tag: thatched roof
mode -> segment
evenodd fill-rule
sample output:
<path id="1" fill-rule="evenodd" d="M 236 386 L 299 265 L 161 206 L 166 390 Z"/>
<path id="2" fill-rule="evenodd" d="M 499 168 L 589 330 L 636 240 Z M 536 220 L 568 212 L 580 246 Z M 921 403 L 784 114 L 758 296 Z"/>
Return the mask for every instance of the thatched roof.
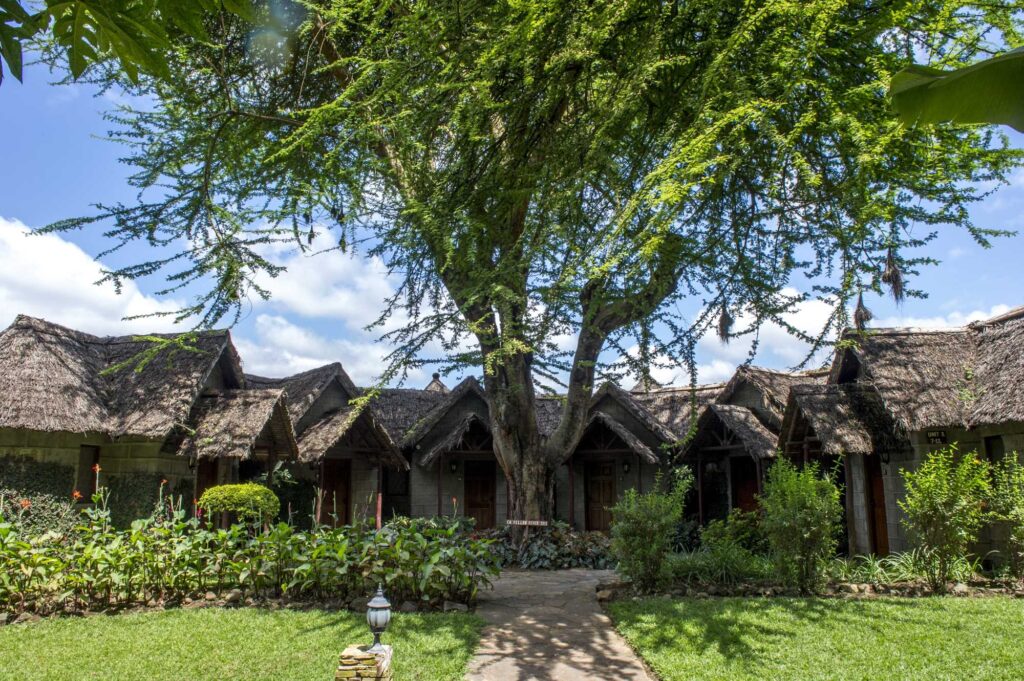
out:
<path id="1" fill-rule="evenodd" d="M 398 469 L 407 470 L 409 465 L 390 436 L 375 418 L 371 409 L 367 408 L 359 409 L 354 406 L 348 406 L 324 415 L 304 430 L 298 440 L 299 460 L 305 462 L 315 462 L 321 460 L 331 448 L 338 444 L 358 427 L 366 428 L 368 432 L 376 442 L 376 450 Z"/>
<path id="2" fill-rule="evenodd" d="M 470 376 L 463 380 L 453 389 L 445 394 L 443 399 L 432 409 L 415 422 L 407 431 L 401 441 L 401 447 L 406 448 L 413 448 L 447 415 L 461 402 L 468 397 L 475 397 L 486 405 L 486 397 L 481 386 L 475 377 Z M 438 393 L 428 388 L 427 392 Z"/>
<path id="3" fill-rule="evenodd" d="M 423 418 L 446 399 L 446 395 L 440 392 L 405 388 L 386 388 L 381 390 L 371 403 L 377 417 L 395 442 L 401 442 L 409 431 Z"/>
<path id="4" fill-rule="evenodd" d="M 200 458 L 229 457 L 243 459 L 250 458 L 258 441 L 264 441 L 273 448 L 279 459 L 295 459 L 298 454 L 290 418 L 287 411 L 284 391 L 280 389 L 251 389 L 247 390 L 229 390 L 200 398 L 193 417 L 194 432 L 183 440 L 179 449 L 178 454 Z"/>
<path id="5" fill-rule="evenodd" d="M 824 384 L 828 377 L 828 370 L 819 370 L 796 372 L 785 372 L 747 365 L 741 365 L 716 399 L 720 403 L 729 403 L 736 390 L 745 383 L 749 383 L 765 396 L 765 406 L 769 411 L 771 426 L 776 429 L 780 428 L 790 391 L 794 386 Z"/>
<path id="6" fill-rule="evenodd" d="M 0 394 L 6 396 L 0 408 L 0 427 L 23 428 L 46 432 L 102 433 L 114 438 L 129 436 L 163 440 L 177 425 L 185 422 L 211 372 L 221 362 L 230 378 L 229 388 L 240 387 L 244 381 L 228 331 L 214 331 L 198 334 L 195 351 L 182 350 L 156 357 L 140 371 L 127 368 L 102 376 L 103 370 L 131 358 L 151 346 L 130 336 L 112 337 L 93 336 L 39 319 L 20 315 L 0 336 Z M 172 338 L 179 334 L 160 334 L 160 338 Z"/>
<path id="7" fill-rule="evenodd" d="M 448 429 L 443 436 L 421 454 L 419 462 L 421 466 L 429 467 L 439 455 L 457 448 L 467 433 L 476 425 L 490 432 L 489 420 L 473 412 L 466 412 L 454 427 Z"/>
<path id="8" fill-rule="evenodd" d="M 971 403 L 970 425 L 997 425 L 1011 421 L 1024 422 L 1024 308 L 1018 308 L 1004 315 L 970 326 L 975 336 L 978 349 L 974 370 L 974 378 L 963 397 Z"/>
<path id="9" fill-rule="evenodd" d="M 742 442 L 747 453 L 756 459 L 768 459 L 774 457 L 777 448 L 778 436 L 770 431 L 749 408 L 734 405 L 718 404 L 710 404 L 701 416 L 697 427 L 698 431 L 694 441 L 699 441 L 701 429 L 712 420 L 717 419 L 726 429 L 734 434 Z"/>
<path id="10" fill-rule="evenodd" d="M 645 427 L 659 440 L 664 443 L 674 443 L 679 439 L 674 432 L 657 418 L 639 398 L 638 394 L 626 391 L 611 383 L 604 383 L 593 395 L 590 402 L 590 411 L 596 411 L 603 399 L 607 398 L 616 402 Z"/>
<path id="11" fill-rule="evenodd" d="M 632 393 L 632 398 L 646 409 L 654 419 L 668 429 L 679 442 L 688 436 L 693 419 L 700 416 L 706 406 L 717 399 L 723 388 L 724 384 L 711 384 L 692 387 L 663 388 L 646 392 Z"/>
<path id="12" fill-rule="evenodd" d="M 601 423 L 612 431 L 626 444 L 628 448 L 648 463 L 657 465 L 660 461 L 657 455 L 639 438 L 631 431 L 623 425 L 620 421 L 600 410 L 596 410 L 591 414 L 587 424 L 588 428 L 595 423 Z"/>
<path id="13" fill-rule="evenodd" d="M 931 427 L 969 425 L 970 403 L 964 399 L 976 361 L 974 337 L 967 329 L 933 331 L 908 329 L 873 329 L 865 332 L 847 331 L 843 338 L 854 346 L 838 352 L 829 382 L 838 382 L 851 368 L 851 362 L 859 363 L 862 371 L 860 381 L 873 385 L 887 408 L 900 426 L 908 431 L 921 430 Z"/>
<path id="14" fill-rule="evenodd" d="M 338 381 L 351 399 L 360 394 L 340 363 L 335 362 L 284 378 L 269 378 L 246 374 L 247 386 L 254 388 L 282 388 L 287 392 L 288 409 L 294 425 L 301 419 L 332 381 Z"/>
<path id="15" fill-rule="evenodd" d="M 851 384 L 831 384 L 823 386 L 797 386 L 791 392 L 781 437 L 784 441 L 793 428 L 794 420 L 801 415 L 810 424 L 824 452 L 835 455 L 901 451 L 909 445 L 898 429 L 878 392 L 871 385 Z"/>

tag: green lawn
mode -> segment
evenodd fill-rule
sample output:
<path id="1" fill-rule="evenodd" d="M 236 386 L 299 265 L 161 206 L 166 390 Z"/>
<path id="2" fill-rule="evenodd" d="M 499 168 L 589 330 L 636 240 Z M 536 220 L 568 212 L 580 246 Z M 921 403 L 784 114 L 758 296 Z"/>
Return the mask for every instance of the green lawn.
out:
<path id="1" fill-rule="evenodd" d="M 1024 601 L 1005 598 L 967 599 L 940 598 L 863 600 L 813 599 L 752 599 L 716 598 L 699 600 L 650 599 L 610 603 L 609 609 L 619 630 L 664 681 L 714 679 L 771 681 L 836 679 L 865 681 L 1021 679 L 1024 675 Z"/>
<path id="2" fill-rule="evenodd" d="M 0 679 L 106 679 L 187 680 L 260 679 L 325 681 L 332 678 L 338 655 L 346 644 L 372 641 L 362 615 L 340 612 L 210 608 L 72 619 L 66 618 L 0 628 Z M 395 679 L 423 681 L 460 679 L 479 638 L 482 621 L 473 615 L 396 614 L 383 640 L 395 647 Z"/>

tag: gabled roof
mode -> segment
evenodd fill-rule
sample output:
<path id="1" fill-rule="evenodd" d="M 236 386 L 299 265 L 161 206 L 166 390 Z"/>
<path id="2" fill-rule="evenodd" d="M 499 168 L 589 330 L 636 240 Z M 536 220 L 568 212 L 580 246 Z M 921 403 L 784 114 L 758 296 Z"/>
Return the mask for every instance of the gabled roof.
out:
<path id="1" fill-rule="evenodd" d="M 769 459 L 774 457 L 778 436 L 769 430 L 750 409 L 733 405 L 719 405 L 712 402 L 697 420 L 696 432 L 682 453 L 686 455 L 709 443 L 709 434 L 717 422 L 738 438 L 746 452 L 756 459 Z"/>
<path id="2" fill-rule="evenodd" d="M 860 381 L 873 385 L 884 404 L 901 427 L 909 431 L 941 426 L 968 426 L 970 422 L 970 403 L 964 398 L 973 374 L 976 361 L 974 336 L 966 328 L 936 331 L 905 329 L 871 329 L 865 332 L 847 331 L 842 337 L 851 347 L 838 350 L 829 381 L 837 382 L 846 371 L 846 364 L 852 361 L 858 362 L 862 370 Z"/>
<path id="3" fill-rule="evenodd" d="M 284 388 L 288 399 L 288 410 L 295 425 L 299 420 L 315 402 L 332 381 L 338 381 L 351 400 L 360 394 L 340 363 L 335 362 L 284 378 L 269 378 L 246 374 L 247 385 L 254 388 Z"/>
<path id="4" fill-rule="evenodd" d="M 831 384 L 823 386 L 798 386 L 792 390 L 779 444 L 784 445 L 796 418 L 802 415 L 811 426 L 824 452 L 834 455 L 900 451 L 908 446 L 877 391 L 872 386 L 856 384 Z"/>
<path id="5" fill-rule="evenodd" d="M 382 453 L 398 468 L 407 470 L 409 465 L 385 429 L 381 426 L 369 407 L 359 408 L 351 405 L 324 415 L 304 430 L 298 441 L 299 459 L 304 462 L 316 462 L 323 458 L 328 451 L 348 435 L 356 425 L 361 424 L 369 429 L 380 444 Z"/>
<path id="6" fill-rule="evenodd" d="M 395 442 L 401 442 L 409 431 L 423 418 L 446 399 L 446 395 L 439 392 L 405 388 L 382 388 L 373 399 L 371 403 L 379 420 Z"/>
<path id="7" fill-rule="evenodd" d="M 591 399 L 589 408 L 592 413 L 596 410 L 604 398 L 613 400 L 623 407 L 627 412 L 635 418 L 663 443 L 674 443 L 679 439 L 673 431 L 655 417 L 636 393 L 628 392 L 611 383 L 604 383 L 594 394 Z"/>
<path id="8" fill-rule="evenodd" d="M 962 397 L 970 402 L 970 425 L 996 425 L 1010 421 L 1024 422 L 1024 306 L 996 318 L 971 325 L 978 348 L 977 358 L 974 366 L 974 375 Z"/>
<path id="9" fill-rule="evenodd" d="M 112 437 L 131 436 L 158 439 L 165 438 L 175 427 L 185 423 L 211 372 L 222 361 L 238 388 L 245 382 L 228 331 L 199 332 L 194 350 L 182 350 L 158 356 L 137 371 L 130 367 L 105 375 L 104 370 L 133 357 L 151 346 L 147 342 L 131 336 L 98 337 L 35 318 L 20 315 L 0 336 L 0 394 L 6 396 L 0 408 L 0 427 L 23 428 L 46 432 L 102 433 Z M 150 334 L 169 339 L 181 334 Z"/>
<path id="10" fill-rule="evenodd" d="M 691 424 L 703 411 L 706 406 L 717 399 L 723 388 L 723 383 L 694 386 L 663 388 L 646 392 L 632 393 L 632 398 L 646 409 L 654 419 L 668 429 L 677 441 L 684 441 L 689 434 Z"/>
<path id="11" fill-rule="evenodd" d="M 638 437 L 617 419 L 600 410 L 596 410 L 591 413 L 588 421 L 587 428 L 596 423 L 601 423 L 614 433 L 626 444 L 628 448 L 648 463 L 653 464 L 661 463 L 658 456 Z"/>
<path id="12" fill-rule="evenodd" d="M 425 414 L 407 431 L 401 442 L 402 448 L 413 448 L 448 414 L 461 402 L 468 397 L 476 397 L 486 405 L 486 397 L 481 386 L 475 377 L 470 376 L 462 381 L 443 398 L 435 407 Z M 487 421 L 486 413 L 479 415 L 482 421 Z"/>
<path id="13" fill-rule="evenodd" d="M 280 389 L 228 390 L 215 394 L 201 397 L 195 409 L 193 432 L 183 440 L 178 450 L 178 454 L 200 458 L 228 457 L 248 460 L 254 453 L 254 448 L 260 438 L 268 440 L 281 458 L 294 459 L 298 454 L 291 422 L 287 412 L 284 391 Z"/>
<path id="14" fill-rule="evenodd" d="M 746 382 L 753 386 L 765 396 L 765 405 L 770 412 L 772 428 L 778 429 L 781 424 L 791 388 L 800 385 L 824 384 L 829 374 L 829 370 L 819 370 L 796 372 L 779 371 L 748 365 L 741 365 L 716 399 L 717 403 L 728 404 L 738 388 Z"/>

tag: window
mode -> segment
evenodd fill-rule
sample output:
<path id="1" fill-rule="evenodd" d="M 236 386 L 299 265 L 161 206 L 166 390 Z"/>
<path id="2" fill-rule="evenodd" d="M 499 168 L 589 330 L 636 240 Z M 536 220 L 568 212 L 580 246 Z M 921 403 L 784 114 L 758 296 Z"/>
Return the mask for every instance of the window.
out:
<path id="1" fill-rule="evenodd" d="M 990 462 L 994 464 L 1001 462 L 1005 455 L 1005 446 L 1002 436 L 990 436 L 984 438 L 984 447 L 985 455 Z"/>
<path id="2" fill-rule="evenodd" d="M 76 490 L 82 495 L 80 500 L 84 503 L 90 502 L 93 495 L 96 491 L 96 474 L 93 467 L 99 464 L 99 458 L 100 450 L 98 446 L 82 445 L 80 449 L 77 476 L 77 481 Z"/>

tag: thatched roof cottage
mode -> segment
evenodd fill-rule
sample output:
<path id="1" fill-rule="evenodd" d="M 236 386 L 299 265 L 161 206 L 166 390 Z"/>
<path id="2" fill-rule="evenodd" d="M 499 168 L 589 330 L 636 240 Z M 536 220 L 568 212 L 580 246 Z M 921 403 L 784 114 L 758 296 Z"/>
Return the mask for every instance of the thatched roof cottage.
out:
<path id="1" fill-rule="evenodd" d="M 192 346 L 165 353 L 147 362 L 132 362 L 152 344 L 131 336 L 98 337 L 20 314 L 0 337 L 0 485 L 69 496 L 77 489 L 87 500 L 95 486 L 94 466 L 100 466 L 105 484 L 121 497 L 121 504 L 148 513 L 161 481 L 190 502 L 208 484 L 236 479 L 241 462 L 257 462 L 261 465 L 294 458 L 297 452 L 293 430 L 285 406 L 284 390 L 247 390 L 240 362 L 227 331 L 214 331 L 198 334 Z M 132 365 L 117 371 L 107 371 L 126 362 Z"/>
<path id="2" fill-rule="evenodd" d="M 846 482 L 849 550 L 854 553 L 885 553 L 908 548 L 898 501 L 904 493 L 899 469 L 915 467 L 929 450 L 956 443 L 963 452 L 975 451 L 995 462 L 1008 452 L 1024 450 L 1024 391 L 1019 378 L 1024 362 L 1024 306 L 1000 316 L 961 328 L 938 330 L 895 328 L 845 332 L 825 386 L 793 389 L 787 404 L 779 446 L 793 460 L 841 461 Z"/>

